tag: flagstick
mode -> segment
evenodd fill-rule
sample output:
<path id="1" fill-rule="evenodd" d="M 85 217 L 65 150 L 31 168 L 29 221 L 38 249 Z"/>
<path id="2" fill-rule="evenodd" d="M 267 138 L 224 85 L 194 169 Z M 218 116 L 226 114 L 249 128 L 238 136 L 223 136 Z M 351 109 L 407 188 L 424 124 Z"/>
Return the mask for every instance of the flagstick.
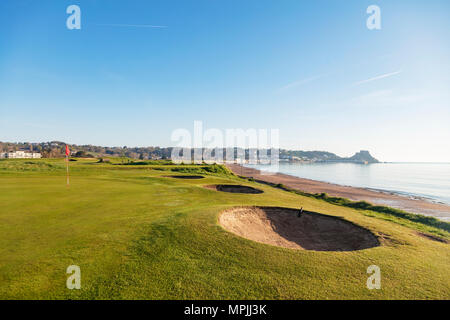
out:
<path id="1" fill-rule="evenodd" d="M 69 159 L 67 154 L 66 157 L 66 161 L 67 177 L 67 186 L 69 186 Z"/>

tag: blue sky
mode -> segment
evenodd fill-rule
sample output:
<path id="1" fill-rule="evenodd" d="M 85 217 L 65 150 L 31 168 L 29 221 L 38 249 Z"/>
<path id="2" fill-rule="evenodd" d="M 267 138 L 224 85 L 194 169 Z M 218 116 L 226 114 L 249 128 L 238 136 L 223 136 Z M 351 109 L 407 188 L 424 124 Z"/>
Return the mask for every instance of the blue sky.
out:
<path id="1" fill-rule="evenodd" d="M 177 128 L 193 129 L 193 120 L 201 120 L 206 128 L 280 129 L 280 147 L 307 150 L 326 150 L 345 156 L 366 148 L 382 161 L 450 161 L 450 1 L 377 1 L 221 0 L 108 1 L 104 0 L 66 1 L 1 0 L 0 5 L 0 141 L 65 141 L 70 143 L 116 146 L 171 146 L 170 135 Z M 374 3 L 381 8 L 382 30 L 368 30 L 366 8 Z M 81 30 L 68 30 L 66 9 L 71 3 L 81 7 Z"/>

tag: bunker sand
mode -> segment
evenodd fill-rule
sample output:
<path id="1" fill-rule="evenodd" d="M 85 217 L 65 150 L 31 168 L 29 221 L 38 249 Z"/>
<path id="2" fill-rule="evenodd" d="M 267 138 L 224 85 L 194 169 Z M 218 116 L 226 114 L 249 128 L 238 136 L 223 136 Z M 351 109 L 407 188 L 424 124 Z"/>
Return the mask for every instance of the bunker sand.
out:
<path id="1" fill-rule="evenodd" d="M 260 194 L 265 192 L 259 189 L 247 186 L 241 185 L 208 185 L 204 187 L 206 188 L 218 191 L 232 193 L 256 194 Z"/>
<path id="2" fill-rule="evenodd" d="M 204 177 L 205 176 L 195 175 L 172 175 L 168 176 L 163 176 L 168 178 L 183 179 L 191 180 L 198 179 L 203 179 Z"/>
<path id="3" fill-rule="evenodd" d="M 366 229 L 340 218 L 307 211 L 298 217 L 299 210 L 290 208 L 272 207 L 238 207 L 224 211 L 219 217 L 219 224 L 227 230 L 241 237 L 258 242 L 286 248 L 320 251 L 350 251 L 361 250 L 379 246 L 380 244 L 376 236 Z"/>

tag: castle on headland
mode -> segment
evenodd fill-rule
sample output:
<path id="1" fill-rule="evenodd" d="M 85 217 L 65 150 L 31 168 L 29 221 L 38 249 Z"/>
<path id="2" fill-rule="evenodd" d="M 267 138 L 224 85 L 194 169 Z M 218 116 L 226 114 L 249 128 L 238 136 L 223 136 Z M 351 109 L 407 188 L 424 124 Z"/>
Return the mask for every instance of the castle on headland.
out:
<path id="1" fill-rule="evenodd" d="M 10 152 L 0 153 L 0 158 L 18 159 L 22 158 L 31 159 L 38 159 L 42 157 L 41 153 L 30 152 L 20 151 L 12 151 L 14 152 Z"/>

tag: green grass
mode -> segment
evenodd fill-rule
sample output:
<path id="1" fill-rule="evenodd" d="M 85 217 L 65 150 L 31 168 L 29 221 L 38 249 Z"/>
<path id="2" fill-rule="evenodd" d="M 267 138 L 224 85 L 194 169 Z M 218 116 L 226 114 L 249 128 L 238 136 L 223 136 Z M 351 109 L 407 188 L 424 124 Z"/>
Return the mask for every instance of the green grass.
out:
<path id="1" fill-rule="evenodd" d="M 386 206 L 374 205 L 365 201 L 354 201 L 340 197 L 332 197 L 325 193 L 310 193 L 290 188 L 282 184 L 275 184 L 263 181 L 257 181 L 282 190 L 304 196 L 323 200 L 330 203 L 341 206 L 368 211 L 372 211 L 372 215 L 378 213 L 378 217 L 399 223 L 399 224 L 413 226 L 421 230 L 430 232 L 439 235 L 446 236 L 450 231 L 450 223 L 438 219 L 434 217 L 417 214 L 409 213 L 402 210 Z M 248 178 L 247 181 L 256 181 L 252 178 Z M 245 179 L 247 178 L 243 177 L 241 178 Z"/>
<path id="2" fill-rule="evenodd" d="M 45 160 L 0 160 L 0 298 L 9 299 L 268 299 L 450 299 L 450 246 L 418 235 L 419 230 L 450 240 L 450 234 L 438 226 L 427 225 L 387 213 L 335 204 L 325 199 L 290 192 L 234 176 L 221 166 L 178 166 L 147 162 L 143 165 L 116 165 L 113 158 L 111 164 L 83 159 L 71 163 L 71 186 L 65 186 L 65 162 L 60 159 Z M 236 236 L 226 231 L 217 224 L 218 214 L 225 208 L 242 205 L 261 205 L 295 207 L 340 217 L 371 230 L 382 241 L 380 247 L 350 252 L 323 252 L 292 250 L 253 242 Z M 223 193 L 207 189 L 202 185 L 239 183 L 263 189 L 265 193 L 254 195 Z M 81 266 L 82 290 L 68 290 L 65 285 L 67 277 L 66 268 L 73 264 Z M 382 272 L 382 290 L 367 290 L 367 266 L 377 264 Z M 198 180 L 180 180 L 163 177 L 169 170 L 175 174 L 202 174 L 207 178 Z"/>

